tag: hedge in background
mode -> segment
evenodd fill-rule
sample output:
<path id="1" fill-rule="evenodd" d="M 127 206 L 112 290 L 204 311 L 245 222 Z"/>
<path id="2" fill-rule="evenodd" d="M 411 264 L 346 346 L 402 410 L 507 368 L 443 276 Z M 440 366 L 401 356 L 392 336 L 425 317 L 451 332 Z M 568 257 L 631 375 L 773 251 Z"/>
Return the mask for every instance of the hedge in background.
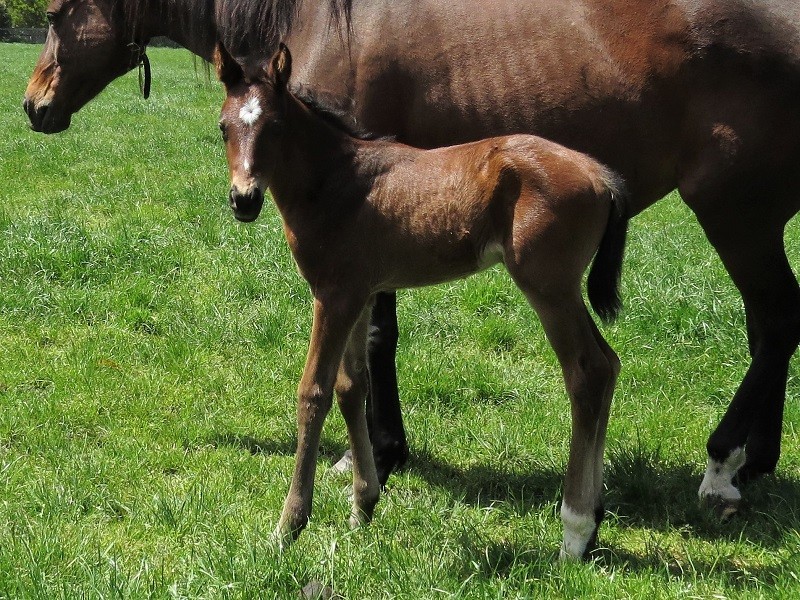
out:
<path id="1" fill-rule="evenodd" d="M 4 0 L 0 0 L 0 28 L 7 28 L 11 27 L 11 19 L 5 4 Z"/>
<path id="2" fill-rule="evenodd" d="M 48 0 L 0 0 L 0 27 L 4 27 L 9 26 L 9 24 L 3 24 L 4 12 L 10 19 L 10 27 L 44 27 L 47 25 L 45 16 Z"/>

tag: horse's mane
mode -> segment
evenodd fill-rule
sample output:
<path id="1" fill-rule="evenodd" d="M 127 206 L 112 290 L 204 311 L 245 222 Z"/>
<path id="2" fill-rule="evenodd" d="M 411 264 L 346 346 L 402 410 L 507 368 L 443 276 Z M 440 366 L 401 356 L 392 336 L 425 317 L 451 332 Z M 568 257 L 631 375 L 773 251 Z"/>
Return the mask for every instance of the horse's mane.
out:
<path id="1" fill-rule="evenodd" d="M 337 107 L 306 86 L 298 85 L 291 86 L 290 93 L 322 120 L 336 129 L 351 137 L 362 140 L 393 140 L 394 136 L 384 136 L 367 131 L 361 128 L 352 113 Z"/>
<path id="2" fill-rule="evenodd" d="M 193 17 L 186 27 L 207 33 L 210 28 L 191 25 L 202 23 L 213 23 L 216 35 L 220 37 L 227 47 L 242 55 L 256 53 L 271 54 L 277 47 L 278 42 L 286 37 L 294 25 L 303 0 L 161 0 L 161 19 L 189 11 Z M 344 30 L 346 36 L 350 34 L 352 4 L 353 0 L 328 0 L 331 25 Z M 135 40 L 138 26 L 143 20 L 151 3 L 147 0 L 117 0 L 122 3 Z M 306 0 L 314 3 L 321 0 Z"/>
<path id="3" fill-rule="evenodd" d="M 266 50 L 268 55 L 275 50 L 278 42 L 286 37 L 294 25 L 303 0 L 215 0 L 215 18 L 222 40 L 228 48 L 238 48 L 237 53 L 246 54 Z M 328 0 L 331 24 L 337 27 L 344 24 L 349 34 L 352 0 Z M 307 0 L 315 3 L 321 0 Z"/>

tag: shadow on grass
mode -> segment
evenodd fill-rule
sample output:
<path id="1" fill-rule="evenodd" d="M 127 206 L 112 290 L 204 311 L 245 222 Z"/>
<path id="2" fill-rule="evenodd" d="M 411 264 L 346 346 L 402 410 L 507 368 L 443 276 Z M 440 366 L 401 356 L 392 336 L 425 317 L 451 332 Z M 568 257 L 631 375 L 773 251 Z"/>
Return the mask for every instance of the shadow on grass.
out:
<path id="1" fill-rule="evenodd" d="M 725 539 L 732 541 L 744 539 L 766 548 L 780 547 L 785 534 L 800 527 L 800 479 L 779 473 L 761 478 L 741 487 L 743 499 L 734 518 L 724 521 L 713 510 L 699 502 L 697 493 L 702 477 L 697 464 L 665 459 L 658 450 L 648 450 L 633 446 L 614 448 L 608 453 L 605 502 L 607 510 L 615 514 L 621 524 L 663 531 L 688 528 L 692 535 L 706 540 Z"/>
<path id="2" fill-rule="evenodd" d="M 641 574 L 647 577 L 662 577 L 666 580 L 678 579 L 695 583 L 700 577 L 712 587 L 716 584 L 739 591 L 754 590 L 762 591 L 773 585 L 783 585 L 787 580 L 787 567 L 782 561 L 776 560 L 771 564 L 750 564 L 735 553 L 710 551 L 703 556 L 694 553 L 691 557 L 685 556 L 669 547 L 660 547 L 657 541 L 646 545 L 641 555 L 616 547 L 603 547 L 592 553 L 589 564 L 592 569 L 621 576 Z M 479 577 L 488 580 L 522 577 L 529 581 L 561 579 L 568 584 L 573 578 L 564 576 L 558 563 L 556 550 L 548 552 L 526 546 L 524 542 L 476 544 L 470 540 L 464 546 L 464 563 L 479 566 Z M 585 595 L 585 590 L 575 589 L 574 597 Z M 467 569 L 465 577 L 473 572 Z M 568 571 L 571 565 L 563 565 Z"/>
<path id="3" fill-rule="evenodd" d="M 244 450 L 253 455 L 265 455 L 294 456 L 297 446 L 296 437 L 287 437 L 275 440 L 269 439 L 260 439 L 247 435 L 227 433 L 211 436 L 208 440 L 208 444 L 215 448 L 229 447 Z M 332 464 L 341 457 L 348 447 L 344 444 L 332 441 L 323 436 L 320 446 L 319 454 L 323 459 L 330 460 Z"/>
<path id="4" fill-rule="evenodd" d="M 738 515 L 725 522 L 698 502 L 697 491 L 701 478 L 698 465 L 666 458 L 659 451 L 645 448 L 635 442 L 610 448 L 607 453 L 605 506 L 610 518 L 620 527 L 630 527 L 708 540 L 727 540 L 735 543 L 744 540 L 768 549 L 783 547 L 786 533 L 800 529 L 800 479 L 779 474 L 751 482 L 742 490 L 744 499 Z M 478 506 L 487 506 L 501 503 L 521 516 L 554 505 L 561 500 L 564 468 L 534 464 L 527 472 L 512 471 L 487 464 L 477 464 L 463 468 L 443 462 L 424 450 L 413 450 L 407 467 L 429 485 L 446 491 L 456 501 Z M 651 536 L 643 557 L 619 548 L 599 548 L 593 557 L 598 563 L 634 571 L 651 570 L 681 574 L 686 569 Z M 485 572 L 503 575 L 525 562 L 535 569 L 534 564 L 551 565 L 556 552 L 538 552 L 521 542 L 518 547 L 514 544 L 490 544 L 474 548 L 475 560 L 484 565 Z M 295 439 L 265 440 L 237 434 L 219 434 L 208 441 L 212 446 L 239 448 L 253 454 L 294 455 L 296 444 Z M 753 572 L 752 566 L 744 569 L 731 557 L 718 556 L 702 564 L 703 559 L 693 557 L 691 571 L 724 570 L 734 583 L 739 577 L 744 582 Z M 332 465 L 346 449 L 346 445 L 324 439 L 319 454 Z M 778 575 L 765 568 L 761 582 Z M 470 544 L 465 542 L 465 552 L 471 556 Z"/>
<path id="5" fill-rule="evenodd" d="M 740 591 L 785 584 L 787 580 L 786 556 L 787 538 L 795 537 L 800 526 L 800 479 L 779 474 L 751 482 L 742 490 L 744 499 L 738 515 L 725 522 L 698 501 L 697 492 L 701 477 L 695 464 L 664 460 L 658 451 L 643 451 L 637 448 L 624 447 L 611 450 L 607 463 L 605 499 L 608 519 L 616 529 L 630 528 L 641 530 L 635 535 L 641 547 L 639 552 L 603 542 L 605 525 L 600 531 L 600 547 L 591 554 L 593 566 L 621 574 L 644 574 L 694 581 L 700 577 Z M 452 486 L 451 492 L 469 502 L 483 503 L 489 491 L 513 508 L 521 497 L 527 500 L 516 509 L 521 513 L 547 507 L 554 495 L 560 498 L 562 474 L 546 468 L 530 476 L 504 473 L 481 467 L 460 471 L 434 462 L 432 467 L 421 467 L 420 471 L 432 485 Z M 491 579 L 521 576 L 535 580 L 562 576 L 556 566 L 557 550 L 538 547 L 523 539 L 504 540 L 466 538 L 463 543 L 464 564 L 479 565 L 480 577 Z M 742 543 L 773 552 L 771 559 L 746 560 Z M 692 538 L 710 544 L 704 549 L 689 544 Z M 483 487 L 479 481 L 492 481 Z"/>
<path id="6" fill-rule="evenodd" d="M 607 454 L 604 501 L 606 509 L 620 525 L 665 532 L 685 529 L 694 536 L 705 540 L 724 539 L 732 541 L 743 539 L 767 548 L 782 547 L 785 534 L 800 528 L 800 479 L 779 474 L 768 476 L 752 482 L 742 488 L 743 500 L 737 515 L 724 522 L 710 509 L 700 504 L 697 492 L 702 477 L 696 464 L 665 459 L 658 450 L 647 450 L 635 445 L 612 448 Z M 447 490 L 451 496 L 469 504 L 484 506 L 498 502 L 504 503 L 521 515 L 543 508 L 561 499 L 565 470 L 533 464 L 531 470 L 523 473 L 504 470 L 488 465 L 477 465 L 461 468 L 447 464 L 426 453 L 413 451 L 409 467 L 430 485 Z"/>
<path id="7" fill-rule="evenodd" d="M 433 487 L 444 489 L 454 499 L 471 505 L 486 506 L 500 502 L 509 504 L 522 513 L 551 503 L 560 497 L 565 472 L 552 466 L 535 465 L 527 472 L 516 472 L 499 468 L 490 464 L 476 464 L 465 467 L 455 466 L 436 458 L 427 451 L 412 450 L 408 465 L 404 468 L 411 470 Z M 392 481 L 390 477 L 389 487 Z"/>

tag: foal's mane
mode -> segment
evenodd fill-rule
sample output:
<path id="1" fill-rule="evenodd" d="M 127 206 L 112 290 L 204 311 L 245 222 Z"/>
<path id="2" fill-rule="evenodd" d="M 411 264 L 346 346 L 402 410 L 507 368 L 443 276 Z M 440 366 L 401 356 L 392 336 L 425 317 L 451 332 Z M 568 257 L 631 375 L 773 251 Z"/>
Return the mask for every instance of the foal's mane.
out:
<path id="1" fill-rule="evenodd" d="M 394 136 L 384 136 L 367 131 L 360 127 L 352 113 L 337 107 L 306 86 L 300 85 L 292 85 L 289 90 L 291 94 L 324 122 L 351 137 L 361 140 L 393 140 Z"/>

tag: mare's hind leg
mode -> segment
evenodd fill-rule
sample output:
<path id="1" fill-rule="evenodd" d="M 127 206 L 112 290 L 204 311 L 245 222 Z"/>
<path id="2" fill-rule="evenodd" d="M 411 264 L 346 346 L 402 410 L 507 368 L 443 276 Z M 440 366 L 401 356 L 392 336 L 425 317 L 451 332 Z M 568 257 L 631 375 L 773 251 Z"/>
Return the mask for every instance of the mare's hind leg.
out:
<path id="1" fill-rule="evenodd" d="M 582 558 L 596 539 L 598 527 L 603 515 L 602 506 L 602 478 L 605 437 L 613 391 L 619 369 L 619 362 L 616 355 L 599 333 L 590 316 L 577 288 L 563 295 L 537 293 L 533 286 L 520 285 L 539 316 L 548 338 L 559 360 L 571 404 L 572 432 L 561 513 L 564 530 L 561 558 Z"/>
<path id="2" fill-rule="evenodd" d="M 282 548 L 293 541 L 306 525 L 311 514 L 314 480 L 318 450 L 323 423 L 331 406 L 334 385 L 346 345 L 352 328 L 363 308 L 363 302 L 340 300 L 325 302 L 315 297 L 312 331 L 304 372 L 298 388 L 298 404 L 297 415 L 298 437 L 295 465 L 290 487 L 275 534 Z"/>
<path id="3" fill-rule="evenodd" d="M 350 523 L 355 526 L 368 522 L 371 518 L 380 493 L 380 487 L 370 442 L 365 413 L 365 399 L 368 387 L 368 381 L 366 364 L 367 336 L 370 310 L 366 308 L 350 333 L 349 342 L 342 359 L 335 386 L 339 402 L 339 406 L 347 427 L 352 459 L 353 485 L 353 502 Z"/>
<path id="4" fill-rule="evenodd" d="M 745 376 L 721 422 L 708 440 L 709 463 L 699 492 L 701 498 L 717 502 L 722 501 L 725 513 L 733 512 L 741 496 L 732 481 L 738 470 L 746 478 L 773 471 L 779 459 L 783 411 L 789 362 L 800 341 L 800 289 L 788 263 L 783 243 L 783 219 L 777 218 L 768 223 L 769 215 L 750 216 L 720 224 L 698 211 L 701 223 L 743 297 L 747 314 L 749 341 L 752 360 Z"/>

